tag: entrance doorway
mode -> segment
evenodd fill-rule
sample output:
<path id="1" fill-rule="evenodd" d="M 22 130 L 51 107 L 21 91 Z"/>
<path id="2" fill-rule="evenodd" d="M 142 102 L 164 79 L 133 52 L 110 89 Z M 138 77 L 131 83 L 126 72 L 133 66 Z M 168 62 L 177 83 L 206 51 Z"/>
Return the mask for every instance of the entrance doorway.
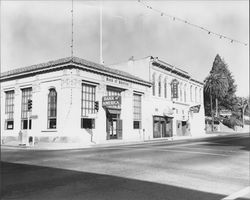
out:
<path id="1" fill-rule="evenodd" d="M 122 139 L 122 120 L 120 118 L 120 113 L 115 113 L 110 110 L 107 110 L 106 113 L 106 118 L 107 126 L 106 124 L 107 139 Z M 117 110 L 116 112 L 120 112 L 120 109 L 119 111 Z"/>
<path id="2" fill-rule="evenodd" d="M 168 137 L 172 137 L 172 118 L 159 116 L 154 116 L 153 119 L 153 137 L 156 138 Z"/>
<path id="3" fill-rule="evenodd" d="M 183 121 L 177 120 L 177 135 L 180 136 L 185 136 L 190 135 L 189 128 L 188 129 L 189 124 L 188 121 Z"/>

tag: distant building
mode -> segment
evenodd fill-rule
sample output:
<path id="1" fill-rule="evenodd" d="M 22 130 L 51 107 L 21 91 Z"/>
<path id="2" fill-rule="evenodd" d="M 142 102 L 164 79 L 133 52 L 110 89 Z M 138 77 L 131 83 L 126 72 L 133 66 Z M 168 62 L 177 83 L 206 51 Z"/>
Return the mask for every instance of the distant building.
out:
<path id="1" fill-rule="evenodd" d="M 142 111 L 142 115 L 146 115 L 147 123 L 142 125 L 142 128 L 146 128 L 148 139 L 155 138 L 162 138 L 174 136 L 184 136 L 188 135 L 197 136 L 201 135 L 205 133 L 205 119 L 203 97 L 203 83 L 200 82 L 192 78 L 188 73 L 161 60 L 156 57 L 151 56 L 142 59 L 134 60 L 133 57 L 126 62 L 109 66 L 115 69 L 123 70 L 153 84 L 148 99 L 149 105 L 148 103 L 147 109 Z"/>
<path id="2" fill-rule="evenodd" d="M 75 57 L 72 58 L 65 58 L 49 62 L 18 69 L 2 73 L 0 78 L 1 88 L 1 142 L 6 143 L 13 141 L 20 141 L 26 134 L 26 141 L 45 142 L 76 142 L 84 145 L 117 141 L 129 141 L 144 140 L 141 126 L 146 124 L 146 115 L 142 114 L 143 110 L 147 110 L 148 105 L 147 98 L 150 91 L 151 83 L 125 72 L 107 67 Z"/>

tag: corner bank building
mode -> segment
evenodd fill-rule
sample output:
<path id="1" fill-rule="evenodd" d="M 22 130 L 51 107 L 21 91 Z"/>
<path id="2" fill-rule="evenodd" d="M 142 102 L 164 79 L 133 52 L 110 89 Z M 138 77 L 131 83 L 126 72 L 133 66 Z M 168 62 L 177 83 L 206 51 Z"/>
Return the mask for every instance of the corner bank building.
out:
<path id="1" fill-rule="evenodd" d="M 203 85 L 197 81 L 190 79 L 189 75 L 179 70 L 170 68 L 166 70 L 166 65 L 158 61 L 153 62 L 151 57 L 139 61 L 130 60 L 126 63 L 128 67 L 123 64 L 108 67 L 75 57 L 70 57 L 9 71 L 1 74 L 1 144 L 20 140 L 20 133 L 26 133 L 36 143 L 43 142 L 58 143 L 76 143 L 86 145 L 127 141 L 139 141 L 183 135 L 195 135 L 204 133 L 204 110 L 202 98 Z M 200 101 L 187 101 L 187 88 L 192 86 L 196 100 L 200 94 Z M 176 93 L 177 100 L 171 97 L 171 93 Z M 172 79 L 177 81 L 175 85 Z"/>

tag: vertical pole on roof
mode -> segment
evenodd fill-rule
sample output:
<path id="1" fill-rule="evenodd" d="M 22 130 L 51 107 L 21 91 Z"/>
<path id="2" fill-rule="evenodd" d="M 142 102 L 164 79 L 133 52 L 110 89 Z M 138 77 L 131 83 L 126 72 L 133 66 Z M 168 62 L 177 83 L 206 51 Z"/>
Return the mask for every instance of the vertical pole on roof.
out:
<path id="1" fill-rule="evenodd" d="M 100 0 L 100 6 L 99 4 L 100 10 L 100 64 L 103 64 L 103 60 L 102 47 L 103 49 L 102 44 L 102 0 Z"/>
<path id="2" fill-rule="evenodd" d="M 71 15 L 71 32 L 72 30 L 71 35 L 71 56 L 73 59 L 73 41 L 74 43 L 73 36 L 74 36 L 73 27 L 74 23 L 73 25 L 73 0 L 72 0 Z"/>

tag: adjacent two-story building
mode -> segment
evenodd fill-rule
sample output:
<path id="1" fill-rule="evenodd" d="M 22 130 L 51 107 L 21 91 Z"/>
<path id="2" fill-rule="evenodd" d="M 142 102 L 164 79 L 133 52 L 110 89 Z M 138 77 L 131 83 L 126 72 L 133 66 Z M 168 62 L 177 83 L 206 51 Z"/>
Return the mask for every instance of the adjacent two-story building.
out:
<path id="1" fill-rule="evenodd" d="M 136 60 L 133 57 L 126 62 L 109 66 L 115 69 L 123 70 L 143 79 L 144 80 L 152 83 L 151 91 L 149 95 L 150 103 L 147 108 L 149 114 L 148 123 L 152 125 L 149 130 L 152 134 L 151 138 L 158 138 L 176 136 L 183 136 L 188 135 L 197 136 L 205 133 L 205 122 L 203 98 L 203 83 L 196 80 L 191 77 L 188 72 L 184 71 L 161 60 L 156 57 L 149 56 L 148 57 Z"/>

